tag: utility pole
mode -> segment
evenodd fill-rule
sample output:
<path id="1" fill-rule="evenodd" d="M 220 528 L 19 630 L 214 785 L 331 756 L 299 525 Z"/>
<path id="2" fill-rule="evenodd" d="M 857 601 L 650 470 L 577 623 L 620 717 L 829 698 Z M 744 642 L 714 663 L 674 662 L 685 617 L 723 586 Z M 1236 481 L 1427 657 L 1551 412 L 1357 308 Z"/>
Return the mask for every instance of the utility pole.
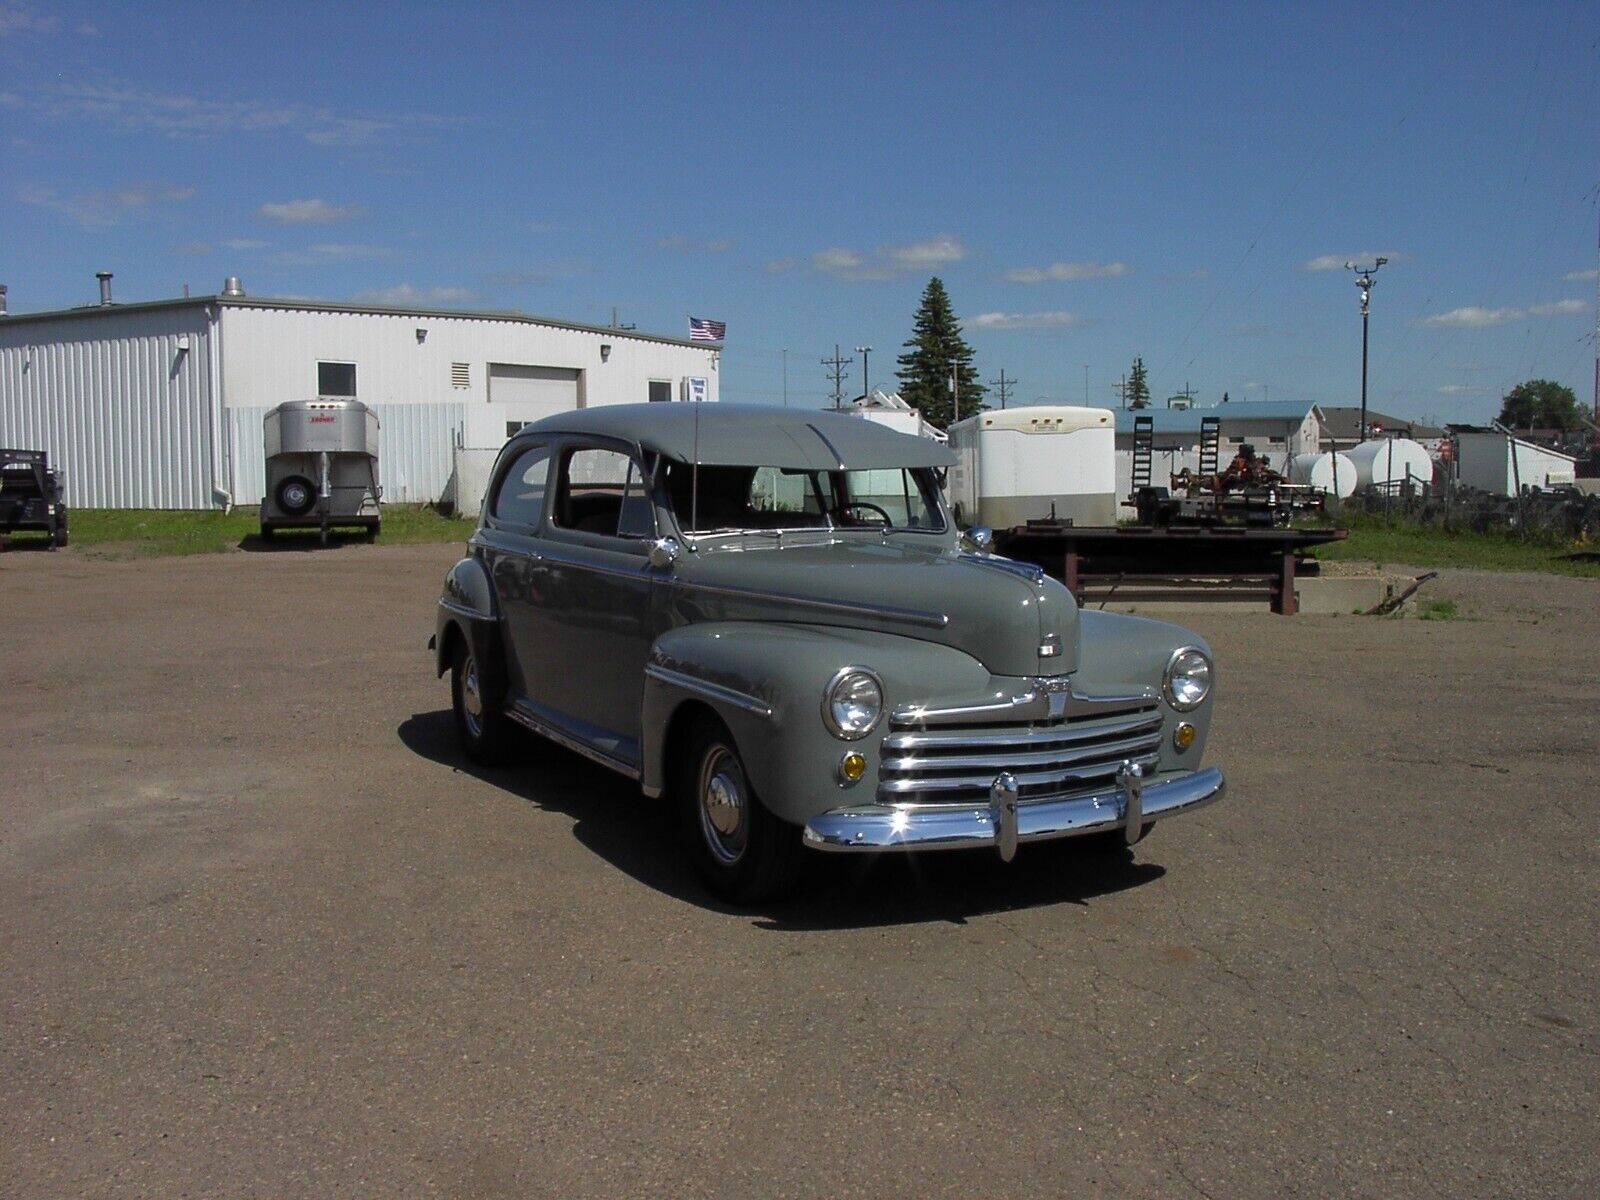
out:
<path id="1" fill-rule="evenodd" d="M 997 387 L 999 395 L 1000 407 L 1003 411 L 1007 406 L 1007 402 L 1010 391 L 1019 381 L 1014 378 L 1008 379 L 1002 367 L 999 379 L 990 381 L 991 385 Z"/>
<path id="2" fill-rule="evenodd" d="M 1367 394 L 1369 306 L 1370 292 L 1374 284 L 1373 275 L 1390 260 L 1379 256 L 1371 268 L 1360 268 L 1353 262 L 1346 262 L 1344 267 L 1356 273 L 1356 284 L 1360 292 L 1360 311 L 1362 319 L 1361 402 L 1359 432 L 1359 441 L 1367 440 Z"/>
<path id="3" fill-rule="evenodd" d="M 782 357 L 783 405 L 787 408 L 787 348 L 782 348 L 781 353 Z"/>
<path id="4" fill-rule="evenodd" d="M 1088 408 L 1089 402 L 1090 391 L 1089 374 L 1089 364 L 1084 364 L 1084 406 Z"/>
<path id="5" fill-rule="evenodd" d="M 873 347 L 867 346 L 859 346 L 855 348 L 857 352 L 862 355 L 863 367 L 863 399 L 864 401 L 870 396 L 870 375 L 868 369 L 869 356 Z"/>
<path id="6" fill-rule="evenodd" d="M 1112 390 L 1117 393 L 1120 407 L 1126 411 L 1128 404 L 1128 398 L 1127 375 L 1122 375 L 1117 383 L 1112 385 Z"/>
<path id="7" fill-rule="evenodd" d="M 820 360 L 823 366 L 832 368 L 831 373 L 834 387 L 832 392 L 833 406 L 837 411 L 842 405 L 842 381 L 847 373 L 845 369 L 846 365 L 852 363 L 854 359 L 845 359 L 840 356 L 840 346 L 836 344 L 834 358 Z"/>

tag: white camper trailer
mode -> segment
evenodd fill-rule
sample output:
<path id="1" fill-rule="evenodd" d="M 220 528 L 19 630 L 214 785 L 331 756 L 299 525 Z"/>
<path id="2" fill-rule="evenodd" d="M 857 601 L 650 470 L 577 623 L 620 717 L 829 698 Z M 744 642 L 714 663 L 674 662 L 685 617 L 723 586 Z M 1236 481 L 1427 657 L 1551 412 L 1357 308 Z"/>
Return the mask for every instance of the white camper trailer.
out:
<path id="1" fill-rule="evenodd" d="M 1054 520 L 1081 526 L 1115 525 L 1115 427 L 1111 410 L 1065 406 L 1037 406 L 984 412 L 949 426 L 949 443 L 958 459 L 949 476 L 949 497 L 963 522 L 984 524 L 1001 530 L 1035 520 Z"/>

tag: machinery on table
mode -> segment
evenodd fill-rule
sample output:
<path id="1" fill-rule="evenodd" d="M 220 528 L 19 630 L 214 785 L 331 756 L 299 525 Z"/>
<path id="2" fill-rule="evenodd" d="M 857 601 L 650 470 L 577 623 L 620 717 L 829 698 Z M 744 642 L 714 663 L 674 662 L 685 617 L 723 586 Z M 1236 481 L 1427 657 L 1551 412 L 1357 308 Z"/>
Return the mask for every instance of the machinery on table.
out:
<path id="1" fill-rule="evenodd" d="M 68 542 L 68 510 L 63 498 L 64 491 L 61 473 L 49 467 L 47 451 L 0 448 L 0 545 L 13 533 L 21 531 L 40 532 L 46 535 L 51 549 L 67 546 Z"/>
<path id="2" fill-rule="evenodd" d="M 1323 510 L 1323 492 L 1306 485 L 1291 484 L 1248 444 L 1242 445 L 1227 467 L 1219 470 L 1220 421 L 1214 417 L 1202 418 L 1199 470 L 1186 468 L 1169 477 L 1169 488 L 1152 486 L 1153 422 L 1148 416 L 1135 418 L 1132 500 L 1140 525 L 1158 527 L 1241 524 L 1253 528 L 1286 527 L 1296 515 L 1320 515 Z"/>
<path id="3" fill-rule="evenodd" d="M 376 414 L 361 402 L 344 398 L 283 402 L 264 417 L 266 484 L 260 510 L 260 528 L 263 539 L 284 528 L 318 528 L 325 544 L 331 527 L 359 527 L 371 538 L 376 537 L 381 526 L 378 456 L 379 423 Z"/>

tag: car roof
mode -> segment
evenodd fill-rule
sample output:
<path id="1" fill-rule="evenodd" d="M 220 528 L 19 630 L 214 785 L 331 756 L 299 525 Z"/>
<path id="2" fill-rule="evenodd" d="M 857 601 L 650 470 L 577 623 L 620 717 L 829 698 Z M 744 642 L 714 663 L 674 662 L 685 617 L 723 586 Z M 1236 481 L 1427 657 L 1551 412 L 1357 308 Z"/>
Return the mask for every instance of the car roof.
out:
<path id="1" fill-rule="evenodd" d="M 955 455 L 934 440 L 904 434 L 863 418 L 833 412 L 714 402 L 673 402 L 648 404 L 604 405 L 553 415 L 528 425 L 519 435 L 579 434 L 617 438 L 681 462 L 725 466 L 766 466 L 802 470 L 870 469 L 950 466 Z"/>

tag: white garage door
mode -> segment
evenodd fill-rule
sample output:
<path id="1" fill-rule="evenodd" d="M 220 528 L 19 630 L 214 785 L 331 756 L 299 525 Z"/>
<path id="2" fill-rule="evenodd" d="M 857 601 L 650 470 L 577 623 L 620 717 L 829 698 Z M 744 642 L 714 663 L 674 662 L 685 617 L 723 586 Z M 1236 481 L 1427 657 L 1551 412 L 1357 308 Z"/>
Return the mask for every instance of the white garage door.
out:
<path id="1" fill-rule="evenodd" d="M 488 367 L 488 401 L 498 409 L 503 406 L 506 420 L 532 421 L 551 414 L 574 410 L 580 406 L 580 370 L 513 364 L 490 363 Z"/>

